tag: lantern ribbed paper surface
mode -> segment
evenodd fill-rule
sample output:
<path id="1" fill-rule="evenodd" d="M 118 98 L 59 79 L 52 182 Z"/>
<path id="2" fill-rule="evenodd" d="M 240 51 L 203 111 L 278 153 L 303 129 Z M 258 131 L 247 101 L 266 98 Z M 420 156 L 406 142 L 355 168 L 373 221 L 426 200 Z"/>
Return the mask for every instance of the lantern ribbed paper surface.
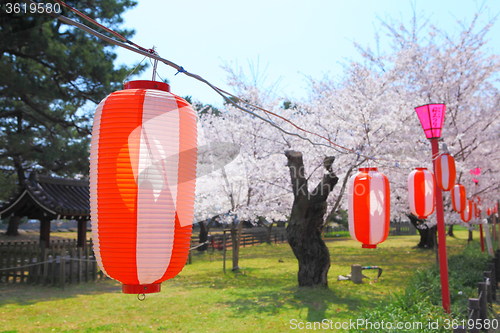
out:
<path id="1" fill-rule="evenodd" d="M 451 196 L 453 208 L 456 212 L 461 213 L 465 208 L 466 200 L 466 191 L 464 186 L 460 184 L 456 184 L 451 191 Z"/>
<path id="2" fill-rule="evenodd" d="M 390 193 L 389 182 L 386 176 L 376 170 L 378 168 L 360 168 L 358 173 L 350 177 L 348 184 L 348 210 L 349 230 L 352 238 L 362 243 L 362 248 L 376 248 L 376 245 L 386 240 L 389 232 L 390 210 Z"/>
<path id="3" fill-rule="evenodd" d="M 425 168 L 417 168 L 409 174 L 408 181 L 408 193 L 409 205 L 411 213 L 421 219 L 424 219 L 434 212 L 435 204 L 435 188 L 434 175 Z"/>
<path id="4" fill-rule="evenodd" d="M 437 184 L 442 190 L 447 191 L 451 190 L 455 183 L 456 174 L 454 158 L 448 154 L 441 154 L 436 161 L 436 180 Z"/>
<path id="5" fill-rule="evenodd" d="M 471 220 L 473 211 L 473 205 L 471 200 L 467 200 L 466 203 L 464 210 L 461 213 L 461 218 L 464 222 L 468 222 Z"/>
<path id="6" fill-rule="evenodd" d="M 161 282 L 177 275 L 184 267 L 189 250 L 192 229 L 197 155 L 197 133 L 195 112 L 185 100 L 170 93 L 166 83 L 151 81 L 132 81 L 125 85 L 125 90 L 112 93 L 98 105 L 94 119 L 90 157 L 90 182 L 92 229 L 95 256 L 100 267 L 107 276 L 121 282 L 124 293 L 142 293 L 159 292 Z"/>

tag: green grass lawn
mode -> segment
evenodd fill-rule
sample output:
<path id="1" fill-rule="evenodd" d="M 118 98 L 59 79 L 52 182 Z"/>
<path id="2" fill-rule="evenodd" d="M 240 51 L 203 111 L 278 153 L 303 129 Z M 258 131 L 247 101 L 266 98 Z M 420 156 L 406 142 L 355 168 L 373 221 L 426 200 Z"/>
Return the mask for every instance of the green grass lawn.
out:
<path id="1" fill-rule="evenodd" d="M 332 263 L 329 273 L 329 288 L 298 288 L 297 281 L 298 264 L 288 244 L 268 245 L 241 248 L 240 272 L 231 272 L 231 252 L 227 253 L 227 274 L 222 273 L 222 254 L 216 251 L 213 255 L 193 253 L 193 264 L 187 266 L 176 278 L 163 283 L 161 293 L 147 295 L 145 302 L 138 301 L 136 295 L 122 295 L 120 284 L 111 280 L 70 286 L 63 290 L 51 287 L 20 285 L 0 285 L 0 332 L 159 332 L 281 332 L 290 330 L 290 321 L 294 319 L 304 322 L 320 321 L 326 319 L 340 322 L 352 320 L 362 311 L 388 302 L 392 292 L 403 290 L 408 279 L 415 269 L 432 266 L 435 261 L 434 251 L 414 249 L 419 240 L 419 236 L 398 236 L 390 238 L 375 250 L 363 249 L 359 243 L 343 237 L 327 240 L 331 255 Z M 377 265 L 384 269 L 381 279 L 377 283 L 367 279 L 362 285 L 356 285 L 349 281 L 337 281 L 338 275 L 350 273 L 350 264 Z M 455 227 L 455 238 L 447 237 L 448 254 L 460 253 L 467 244 L 467 231 Z M 376 277 L 376 270 L 363 272 L 368 276 Z M 478 231 L 473 236 L 478 240 Z"/>

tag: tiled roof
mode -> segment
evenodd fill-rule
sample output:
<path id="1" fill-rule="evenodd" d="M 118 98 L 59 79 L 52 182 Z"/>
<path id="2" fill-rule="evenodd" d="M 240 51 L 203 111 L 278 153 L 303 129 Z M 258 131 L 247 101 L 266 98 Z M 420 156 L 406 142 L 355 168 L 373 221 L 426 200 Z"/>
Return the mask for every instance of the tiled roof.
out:
<path id="1" fill-rule="evenodd" d="M 48 217 L 55 218 L 59 217 L 65 219 L 82 219 L 86 220 L 90 219 L 89 186 L 89 182 L 85 180 L 80 180 L 60 178 L 38 175 L 32 172 L 26 180 L 26 185 L 19 189 L 18 193 L 0 207 L 0 215 L 3 218 L 13 215 L 22 216 L 28 216 L 28 218 L 37 219 Z"/>

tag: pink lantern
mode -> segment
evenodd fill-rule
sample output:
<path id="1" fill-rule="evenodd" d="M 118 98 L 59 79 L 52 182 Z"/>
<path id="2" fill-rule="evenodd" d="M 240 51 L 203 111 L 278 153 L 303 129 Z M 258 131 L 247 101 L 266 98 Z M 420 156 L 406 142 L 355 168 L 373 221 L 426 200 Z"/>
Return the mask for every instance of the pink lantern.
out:
<path id="1" fill-rule="evenodd" d="M 464 210 L 461 213 L 461 219 L 466 223 L 470 221 L 472 217 L 473 205 L 471 201 L 472 200 L 467 200 L 466 203 Z"/>
<path id="2" fill-rule="evenodd" d="M 384 242 L 387 238 L 389 232 L 390 212 L 390 193 L 389 182 L 386 176 L 376 170 L 378 168 L 360 168 L 358 173 L 349 178 L 348 187 L 348 217 L 350 234 L 353 239 L 361 242 L 363 248 L 376 248 L 377 244 Z"/>
<path id="3" fill-rule="evenodd" d="M 454 159 L 450 154 L 444 153 L 439 156 L 436 161 L 436 180 L 437 184 L 442 190 L 446 191 L 450 191 L 454 185 L 456 176 L 455 163 Z"/>
<path id="4" fill-rule="evenodd" d="M 446 107 L 444 104 L 429 104 L 421 106 L 415 108 L 425 134 L 428 139 L 435 138 L 439 138 L 441 135 L 441 131 L 443 126 Z"/>
<path id="5" fill-rule="evenodd" d="M 424 219 L 434 212 L 435 204 L 435 188 L 434 175 L 425 168 L 417 168 L 409 174 L 408 181 L 408 195 L 410 209 L 411 213 L 421 219 Z"/>
<path id="6" fill-rule="evenodd" d="M 466 191 L 464 186 L 460 184 L 456 184 L 453 188 L 451 192 L 451 196 L 453 208 L 456 212 L 461 213 L 465 209 L 466 201 Z"/>

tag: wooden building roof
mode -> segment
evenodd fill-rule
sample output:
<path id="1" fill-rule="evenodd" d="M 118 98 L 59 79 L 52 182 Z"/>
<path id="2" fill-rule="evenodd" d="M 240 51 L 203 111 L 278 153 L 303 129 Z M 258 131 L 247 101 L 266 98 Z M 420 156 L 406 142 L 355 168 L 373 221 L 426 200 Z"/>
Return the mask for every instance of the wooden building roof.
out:
<path id="1" fill-rule="evenodd" d="M 89 187 L 89 182 L 85 180 L 80 180 L 60 178 L 39 175 L 32 172 L 26 180 L 26 185 L 20 188 L 18 192 L 0 207 L 0 214 L 2 219 L 11 216 L 26 216 L 30 219 L 58 219 L 56 218 L 79 220 L 90 220 L 90 214 Z"/>

